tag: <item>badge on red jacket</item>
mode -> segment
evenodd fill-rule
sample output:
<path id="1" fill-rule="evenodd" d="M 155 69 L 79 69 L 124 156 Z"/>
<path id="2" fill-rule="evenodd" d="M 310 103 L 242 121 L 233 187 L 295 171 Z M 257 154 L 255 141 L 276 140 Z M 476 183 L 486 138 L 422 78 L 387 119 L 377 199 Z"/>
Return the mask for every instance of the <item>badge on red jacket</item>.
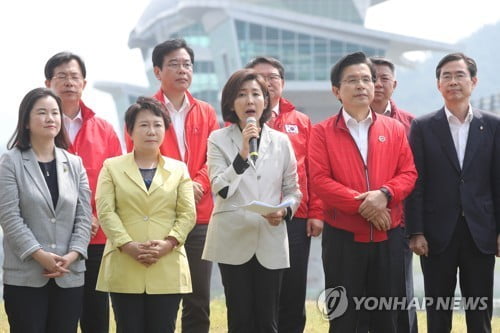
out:
<path id="1" fill-rule="evenodd" d="M 299 132 L 298 126 L 293 124 L 285 124 L 285 131 L 288 133 L 298 134 Z"/>

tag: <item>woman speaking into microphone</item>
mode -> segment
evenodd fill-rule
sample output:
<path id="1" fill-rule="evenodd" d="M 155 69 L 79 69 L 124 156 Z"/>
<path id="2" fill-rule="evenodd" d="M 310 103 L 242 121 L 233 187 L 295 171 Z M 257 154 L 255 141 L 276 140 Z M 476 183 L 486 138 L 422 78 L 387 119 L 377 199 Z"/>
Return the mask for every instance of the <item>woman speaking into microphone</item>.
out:
<path id="1" fill-rule="evenodd" d="M 230 77 L 223 89 L 221 104 L 223 119 L 232 125 L 213 132 L 209 138 L 207 155 L 208 169 L 212 190 L 216 196 L 215 205 L 208 228 L 207 237 L 203 254 L 203 259 L 219 263 L 226 300 L 229 332 L 277 332 L 277 321 L 280 290 L 283 270 L 289 266 L 288 242 L 285 221 L 292 217 L 300 202 L 302 195 L 299 189 L 294 152 L 287 136 L 270 128 L 265 124 L 271 114 L 268 98 L 268 89 L 265 80 L 252 69 L 244 69 L 236 72 Z M 283 202 L 291 203 L 285 208 L 280 208 L 264 215 L 240 207 L 253 201 L 259 201 L 271 205 L 278 205 Z M 251 152 L 251 139 L 257 139 L 257 152 Z"/>

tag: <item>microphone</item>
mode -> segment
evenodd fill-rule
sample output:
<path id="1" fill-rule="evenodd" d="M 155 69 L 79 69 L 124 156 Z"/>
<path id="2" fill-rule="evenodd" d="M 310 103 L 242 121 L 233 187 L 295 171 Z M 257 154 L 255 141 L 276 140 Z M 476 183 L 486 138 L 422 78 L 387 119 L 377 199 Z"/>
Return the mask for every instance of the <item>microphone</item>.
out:
<path id="1" fill-rule="evenodd" d="M 249 145 L 250 151 L 249 155 L 253 162 L 255 164 L 258 157 L 258 148 L 257 139 L 256 137 L 252 137 L 249 141 Z M 255 117 L 249 117 L 246 119 L 246 123 L 249 124 L 257 124 L 257 121 Z"/>

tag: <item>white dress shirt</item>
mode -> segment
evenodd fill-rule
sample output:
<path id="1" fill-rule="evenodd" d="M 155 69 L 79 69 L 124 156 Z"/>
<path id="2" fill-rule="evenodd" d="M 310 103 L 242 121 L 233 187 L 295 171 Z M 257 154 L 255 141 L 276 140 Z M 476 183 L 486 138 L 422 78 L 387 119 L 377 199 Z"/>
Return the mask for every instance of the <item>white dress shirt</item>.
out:
<path id="1" fill-rule="evenodd" d="M 352 117 L 343 109 L 342 110 L 345 123 L 359 150 L 366 166 L 367 161 L 368 145 L 368 131 L 373 121 L 372 114 L 370 110 L 367 117 L 363 120 L 358 122 Z"/>
<path id="2" fill-rule="evenodd" d="M 471 105 L 469 105 L 467 114 L 463 123 L 445 107 L 445 111 L 449 125 L 452 137 L 461 169 L 462 167 L 468 138 L 468 134 L 473 115 Z"/>
<path id="3" fill-rule="evenodd" d="M 272 113 L 273 111 L 276 115 L 277 117 L 280 113 L 279 108 L 280 104 L 279 101 L 272 109 Z"/>
<path id="4" fill-rule="evenodd" d="M 165 104 L 170 116 L 172 125 L 176 134 L 178 145 L 182 160 L 184 160 L 185 156 L 186 149 L 185 134 L 185 122 L 187 114 L 189 110 L 190 104 L 187 95 L 185 95 L 183 103 L 179 109 L 177 110 L 167 97 L 164 95 Z"/>
<path id="5" fill-rule="evenodd" d="M 391 110 L 392 112 L 390 101 L 388 101 L 385 109 L 383 113 L 383 115 L 388 116 L 390 117 L 391 115 Z"/>
<path id="6" fill-rule="evenodd" d="M 83 123 L 83 119 L 81 113 L 81 109 L 76 116 L 73 119 L 63 114 L 63 118 L 65 129 L 68 135 L 71 144 L 73 144 L 76 137 L 76 136 L 81 128 Z"/>

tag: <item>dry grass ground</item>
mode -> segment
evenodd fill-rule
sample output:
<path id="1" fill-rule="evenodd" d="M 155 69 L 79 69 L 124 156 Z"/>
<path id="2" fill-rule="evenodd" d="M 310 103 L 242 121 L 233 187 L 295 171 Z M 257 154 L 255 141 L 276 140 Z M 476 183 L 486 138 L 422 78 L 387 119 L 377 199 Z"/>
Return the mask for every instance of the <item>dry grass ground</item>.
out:
<path id="1" fill-rule="evenodd" d="M 307 314 L 308 318 L 305 332 L 310 333 L 320 333 L 328 331 L 328 322 L 323 319 L 314 302 L 310 301 L 307 305 Z M 217 299 L 211 302 L 211 311 L 212 315 L 211 318 L 212 323 L 210 332 L 217 333 L 227 332 L 226 323 L 226 311 L 223 299 Z M 454 329 L 451 331 L 454 333 L 465 333 L 466 331 L 465 318 L 463 314 L 458 313 L 454 315 L 453 324 Z M 9 328 L 6 315 L 2 303 L 0 306 L 0 333 L 9 333 Z M 418 312 L 419 332 L 423 333 L 427 332 L 425 325 L 425 312 Z M 500 332 L 500 317 L 495 317 L 493 320 L 493 332 Z M 112 319 L 110 332 L 114 332 L 114 322 Z M 178 324 L 178 332 L 180 332 L 180 328 Z"/>

